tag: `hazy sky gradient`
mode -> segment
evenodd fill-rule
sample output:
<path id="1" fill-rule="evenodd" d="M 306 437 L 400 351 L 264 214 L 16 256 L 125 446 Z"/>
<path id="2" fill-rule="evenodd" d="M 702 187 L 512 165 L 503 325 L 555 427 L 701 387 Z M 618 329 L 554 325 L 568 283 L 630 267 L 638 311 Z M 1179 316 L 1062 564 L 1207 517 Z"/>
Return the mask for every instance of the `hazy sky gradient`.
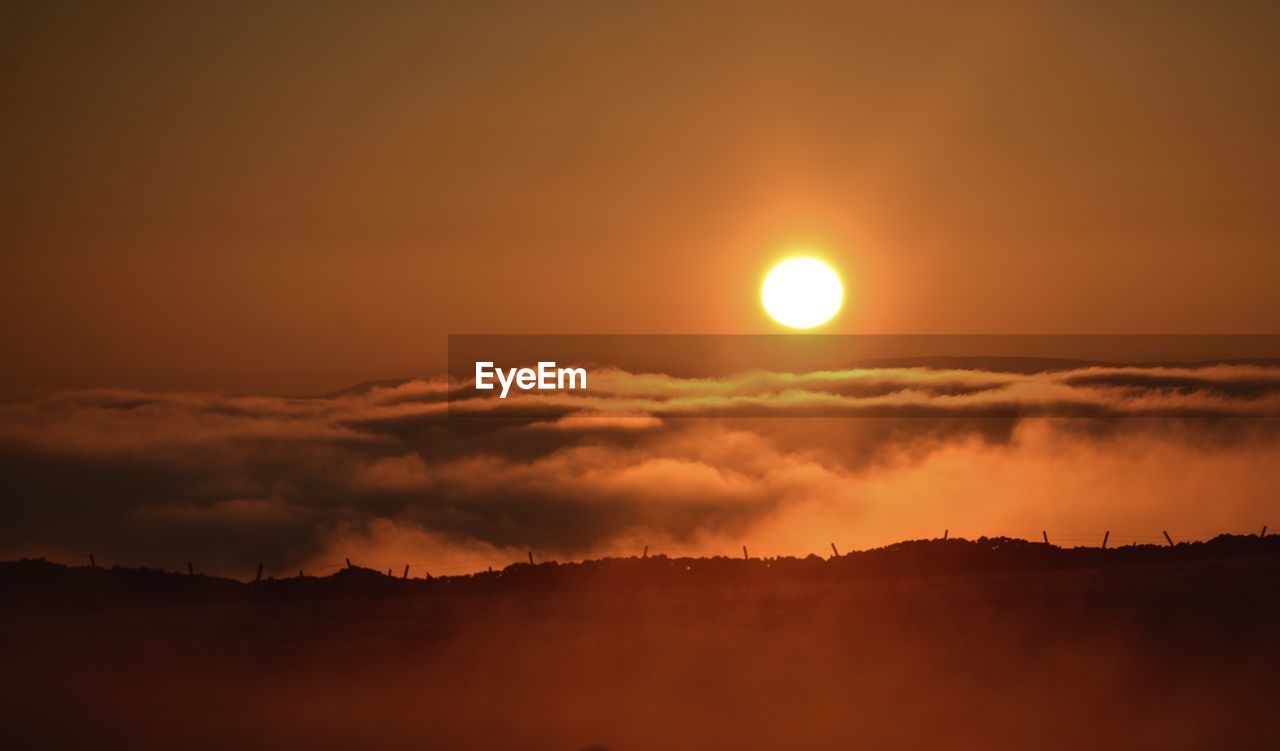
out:
<path id="1" fill-rule="evenodd" d="M 793 243 L 815 246 L 844 273 L 851 299 L 830 330 L 838 333 L 1275 332 L 1280 318 L 1280 220 L 1274 184 L 1280 169 L 1279 7 L 1271 3 L 876 3 L 786 4 L 414 3 L 6 3 L 0 11 L 0 283 L 0 386 L 103 385 L 315 392 L 373 378 L 426 374 L 443 369 L 446 333 L 772 331 L 755 297 L 764 270 Z"/>

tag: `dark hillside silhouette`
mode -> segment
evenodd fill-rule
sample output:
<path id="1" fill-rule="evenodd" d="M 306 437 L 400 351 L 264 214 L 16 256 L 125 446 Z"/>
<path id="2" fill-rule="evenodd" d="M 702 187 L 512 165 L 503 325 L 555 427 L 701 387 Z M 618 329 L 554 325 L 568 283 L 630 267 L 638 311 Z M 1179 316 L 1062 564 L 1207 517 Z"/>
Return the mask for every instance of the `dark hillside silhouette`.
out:
<path id="1" fill-rule="evenodd" d="M 1199 543 L 1071 549 L 1007 538 L 916 541 L 828 558 L 628 558 L 567 564 L 525 563 L 467 576 L 407 579 L 355 566 L 326 577 L 266 578 L 257 583 L 149 569 L 71 567 L 31 560 L 0 564 L 0 660 L 5 666 L 3 748 L 186 748 L 713 749 L 905 747 L 992 748 L 1260 748 L 1275 740 L 1271 722 L 1280 694 L 1273 667 L 1280 662 L 1280 540 L 1225 535 Z"/>
<path id="2" fill-rule="evenodd" d="M 609 558 L 572 563 L 514 563 L 502 570 L 446 577 L 404 578 L 354 564 L 326 577 L 283 577 L 252 582 L 150 568 L 110 568 L 70 567 L 41 560 L 0 562 L 0 596 L 10 605 L 38 603 L 72 606 L 153 601 L 198 603 L 243 598 L 256 600 L 393 596 L 534 591 L 580 587 L 676 587 L 870 585 L 880 580 L 923 576 L 1000 577 L 992 581 L 1051 580 L 1053 572 L 1106 574 L 1098 588 L 1139 576 L 1149 586 L 1163 571 L 1178 576 L 1176 587 L 1189 588 L 1224 571 L 1241 569 L 1261 575 L 1280 567 L 1280 536 L 1221 535 L 1211 540 L 1162 545 L 1068 548 L 1013 538 L 945 539 L 906 541 L 879 548 L 824 558 L 818 556 L 741 559 L 737 557 L 671 558 L 661 554 L 629 558 Z"/>

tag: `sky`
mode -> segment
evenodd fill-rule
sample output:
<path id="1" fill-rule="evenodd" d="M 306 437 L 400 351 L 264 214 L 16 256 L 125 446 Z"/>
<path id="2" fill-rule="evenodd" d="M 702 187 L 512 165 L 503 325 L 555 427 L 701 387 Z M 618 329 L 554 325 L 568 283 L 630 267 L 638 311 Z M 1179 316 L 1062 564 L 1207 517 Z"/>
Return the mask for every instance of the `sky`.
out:
<path id="1" fill-rule="evenodd" d="M 1260 2 L 409 3 L 285 2 L 7 2 L 0 13 L 0 556 L 157 566 L 237 576 L 334 571 L 345 562 L 455 574 L 525 559 L 653 553 L 803 555 L 951 534 L 1050 537 L 1061 544 L 1148 543 L 1278 527 L 1280 220 L 1274 182 L 1280 171 L 1280 5 Z M 786 339 L 807 366 L 735 368 L 724 350 L 706 372 L 598 361 L 591 393 L 560 396 L 515 420 L 484 411 L 456 419 L 447 407 L 450 335 L 781 335 L 758 299 L 765 274 L 780 260 L 803 252 L 825 259 L 843 278 L 845 307 L 820 333 L 871 337 Z M 1035 355 L 1087 361 L 999 364 L 935 358 L 980 354 L 954 335 L 1028 334 Z M 1114 355 L 1117 334 L 1171 335 L 1214 364 L 1200 367 L 1137 348 Z M 859 364 L 826 342 L 864 342 L 881 357 L 936 356 L 930 363 Z M 641 354 L 715 360 L 697 338 Z M 1078 352 L 1056 351 L 1062 334 L 1086 335 Z M 944 346 L 907 354 L 894 341 Z M 786 411 L 817 404 L 821 419 Z M 1271 335 L 1249 341 L 1186 336 Z"/>
<path id="2" fill-rule="evenodd" d="M 822 254 L 843 275 L 849 299 L 830 333 L 1274 333 L 1280 307 L 1274 175 L 1280 173 L 1277 11 L 1272 3 L 515 3 L 219 3 L 12 3 L 0 10 L 0 311 L 0 387 L 102 387 L 320 394 L 372 379 L 432 376 L 442 370 L 449 333 L 766 333 L 778 330 L 757 304 L 758 284 L 772 263 L 799 247 Z"/>

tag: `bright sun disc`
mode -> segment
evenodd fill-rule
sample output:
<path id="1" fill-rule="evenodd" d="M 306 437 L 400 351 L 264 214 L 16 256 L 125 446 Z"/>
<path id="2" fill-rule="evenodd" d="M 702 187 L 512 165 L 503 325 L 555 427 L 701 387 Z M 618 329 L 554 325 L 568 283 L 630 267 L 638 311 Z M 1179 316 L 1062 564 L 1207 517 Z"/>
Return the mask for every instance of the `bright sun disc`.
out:
<path id="1" fill-rule="evenodd" d="M 823 262 L 810 258 L 794 258 L 778 264 L 767 276 L 762 287 L 762 302 L 769 315 L 781 324 L 794 328 L 811 328 L 829 321 L 840 309 L 843 298 L 843 289 L 839 278 L 833 270 Z"/>

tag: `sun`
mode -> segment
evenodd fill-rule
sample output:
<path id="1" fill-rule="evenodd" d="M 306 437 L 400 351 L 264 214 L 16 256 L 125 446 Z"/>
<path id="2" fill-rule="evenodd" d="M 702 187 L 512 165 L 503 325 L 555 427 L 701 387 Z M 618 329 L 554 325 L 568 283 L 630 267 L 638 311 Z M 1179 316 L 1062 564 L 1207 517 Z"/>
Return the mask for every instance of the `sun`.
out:
<path id="1" fill-rule="evenodd" d="M 843 288 L 839 277 L 830 266 L 814 258 L 801 257 L 789 259 L 780 263 L 771 270 L 764 281 L 761 292 L 763 305 L 768 314 L 778 322 L 791 328 L 808 329 L 825 323 L 835 316 L 843 303 Z"/>

